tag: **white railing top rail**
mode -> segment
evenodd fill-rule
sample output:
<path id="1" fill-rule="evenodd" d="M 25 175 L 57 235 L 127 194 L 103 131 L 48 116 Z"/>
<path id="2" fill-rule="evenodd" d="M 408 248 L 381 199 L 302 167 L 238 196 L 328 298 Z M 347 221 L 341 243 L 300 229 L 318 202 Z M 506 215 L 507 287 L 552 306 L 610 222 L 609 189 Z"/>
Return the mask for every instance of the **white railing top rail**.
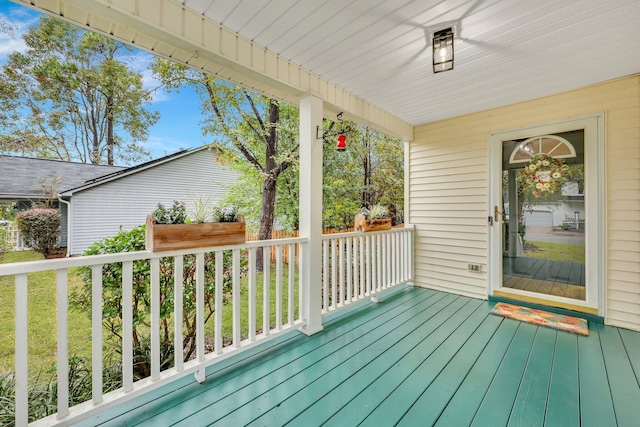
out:
<path id="1" fill-rule="evenodd" d="M 406 224 L 402 227 L 392 228 L 387 230 L 373 231 L 355 231 L 339 233 L 327 233 L 322 235 L 322 240 L 328 240 L 338 238 L 371 235 L 380 234 L 397 233 L 401 233 L 407 231 L 413 231 L 415 227 L 413 224 Z"/>
<path id="2" fill-rule="evenodd" d="M 260 247 L 284 245 L 299 243 L 304 244 L 308 242 L 308 238 L 294 238 L 278 239 L 247 242 L 241 245 L 219 246 L 204 248 L 157 252 L 147 251 L 126 252 L 114 254 L 109 254 L 93 255 L 77 257 L 24 262 L 7 264 L 0 265 L 0 276 L 30 273 L 53 270 L 123 262 L 128 261 L 134 261 L 194 254 L 201 253 L 215 252 L 227 250 L 256 248 Z"/>

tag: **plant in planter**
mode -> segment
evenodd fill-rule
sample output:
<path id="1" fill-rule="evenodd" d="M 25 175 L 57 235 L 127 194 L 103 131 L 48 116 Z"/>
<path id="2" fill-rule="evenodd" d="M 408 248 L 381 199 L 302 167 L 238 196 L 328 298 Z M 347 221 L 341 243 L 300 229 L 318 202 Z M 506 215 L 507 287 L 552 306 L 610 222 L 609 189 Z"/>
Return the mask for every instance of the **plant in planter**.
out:
<path id="1" fill-rule="evenodd" d="M 354 224 L 355 231 L 373 231 L 386 230 L 391 228 L 391 220 L 389 217 L 389 211 L 387 207 L 381 204 L 377 204 L 368 209 L 363 206 L 355 217 Z"/>
<path id="2" fill-rule="evenodd" d="M 187 222 L 186 209 L 184 203 L 179 201 L 174 201 L 172 206 L 166 209 L 162 203 L 158 203 L 156 208 L 151 214 L 157 224 L 183 224 Z"/>
<path id="3" fill-rule="evenodd" d="M 210 208 L 207 200 L 198 197 L 195 203 L 195 208 L 192 213 L 194 217 L 192 221 L 187 217 L 183 202 L 175 202 L 171 208 L 167 209 L 159 203 L 152 214 L 147 216 L 146 227 L 146 250 L 161 251 L 241 244 L 245 242 L 245 225 L 244 218 L 238 212 L 238 208 L 234 206 L 222 208 Z"/>

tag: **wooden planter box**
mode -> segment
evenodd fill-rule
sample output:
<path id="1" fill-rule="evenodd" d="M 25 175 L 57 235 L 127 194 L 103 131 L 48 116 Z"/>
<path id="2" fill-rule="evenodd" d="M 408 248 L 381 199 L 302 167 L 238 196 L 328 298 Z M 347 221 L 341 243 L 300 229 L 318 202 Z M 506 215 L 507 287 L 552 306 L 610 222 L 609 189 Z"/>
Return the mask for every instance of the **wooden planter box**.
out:
<path id="1" fill-rule="evenodd" d="M 391 218 L 383 219 L 375 219 L 367 220 L 364 215 L 356 215 L 354 222 L 354 227 L 355 231 L 376 231 L 387 230 L 391 229 Z"/>
<path id="2" fill-rule="evenodd" d="M 240 222 L 216 223 L 159 224 L 156 224 L 152 216 L 148 214 L 146 222 L 146 249 L 155 252 L 185 249 L 190 249 L 217 246 L 223 246 L 241 244 L 245 243 L 245 224 L 243 216 L 239 216 Z"/>

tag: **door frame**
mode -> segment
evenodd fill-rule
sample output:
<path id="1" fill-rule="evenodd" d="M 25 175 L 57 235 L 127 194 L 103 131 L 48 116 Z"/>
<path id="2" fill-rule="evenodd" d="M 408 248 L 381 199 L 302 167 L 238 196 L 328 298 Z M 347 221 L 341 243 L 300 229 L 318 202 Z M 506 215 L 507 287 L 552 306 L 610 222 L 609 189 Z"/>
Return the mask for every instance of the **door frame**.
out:
<path id="1" fill-rule="evenodd" d="M 488 295 L 505 297 L 596 314 L 605 317 L 605 270 L 606 266 L 605 211 L 605 113 L 583 116 L 489 133 L 488 204 L 489 227 L 488 234 Z M 523 139 L 541 135 L 555 134 L 584 128 L 585 186 L 585 253 L 586 297 L 585 301 L 502 287 L 502 221 L 498 218 L 493 218 L 495 205 L 501 206 L 502 188 L 502 142 L 506 140 Z"/>

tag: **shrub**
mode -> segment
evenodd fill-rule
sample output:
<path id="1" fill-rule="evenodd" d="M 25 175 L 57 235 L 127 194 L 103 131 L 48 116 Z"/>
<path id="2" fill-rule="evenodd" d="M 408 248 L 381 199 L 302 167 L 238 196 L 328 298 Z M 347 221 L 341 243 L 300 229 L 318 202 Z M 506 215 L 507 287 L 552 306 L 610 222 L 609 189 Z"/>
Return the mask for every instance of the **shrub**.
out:
<path id="1" fill-rule="evenodd" d="M 59 248 L 59 239 L 61 231 L 61 214 L 57 209 L 43 208 L 35 208 L 27 211 L 20 212 L 17 216 L 18 227 L 27 245 L 31 248 L 47 257 Z"/>
<path id="2" fill-rule="evenodd" d="M 134 365 L 136 380 L 150 375 L 150 361 L 149 352 L 150 335 L 148 326 L 150 322 L 150 262 L 146 260 L 134 261 L 133 272 L 133 331 Z M 120 352 L 122 347 L 122 264 L 104 264 L 102 271 L 103 289 L 103 326 L 111 332 L 106 337 L 115 352 Z M 173 258 L 165 257 L 160 259 L 160 296 L 161 314 L 160 325 L 161 369 L 172 367 L 174 359 L 173 355 L 174 267 Z M 184 320 L 183 357 L 185 361 L 191 358 L 195 350 L 196 308 L 195 302 L 196 278 L 196 265 L 195 256 L 187 254 L 184 258 L 184 289 L 183 310 Z M 139 226 L 130 231 L 121 231 L 115 236 L 107 238 L 90 246 L 83 255 L 105 254 L 145 250 L 145 226 Z M 82 287 L 71 295 L 70 302 L 72 308 L 91 316 L 91 270 L 87 267 L 78 269 L 83 282 Z M 215 271 L 214 253 L 205 254 L 205 322 L 214 314 Z M 225 251 L 223 272 L 224 282 L 224 294 L 229 294 L 231 287 L 231 273 L 232 255 L 231 251 Z"/>

